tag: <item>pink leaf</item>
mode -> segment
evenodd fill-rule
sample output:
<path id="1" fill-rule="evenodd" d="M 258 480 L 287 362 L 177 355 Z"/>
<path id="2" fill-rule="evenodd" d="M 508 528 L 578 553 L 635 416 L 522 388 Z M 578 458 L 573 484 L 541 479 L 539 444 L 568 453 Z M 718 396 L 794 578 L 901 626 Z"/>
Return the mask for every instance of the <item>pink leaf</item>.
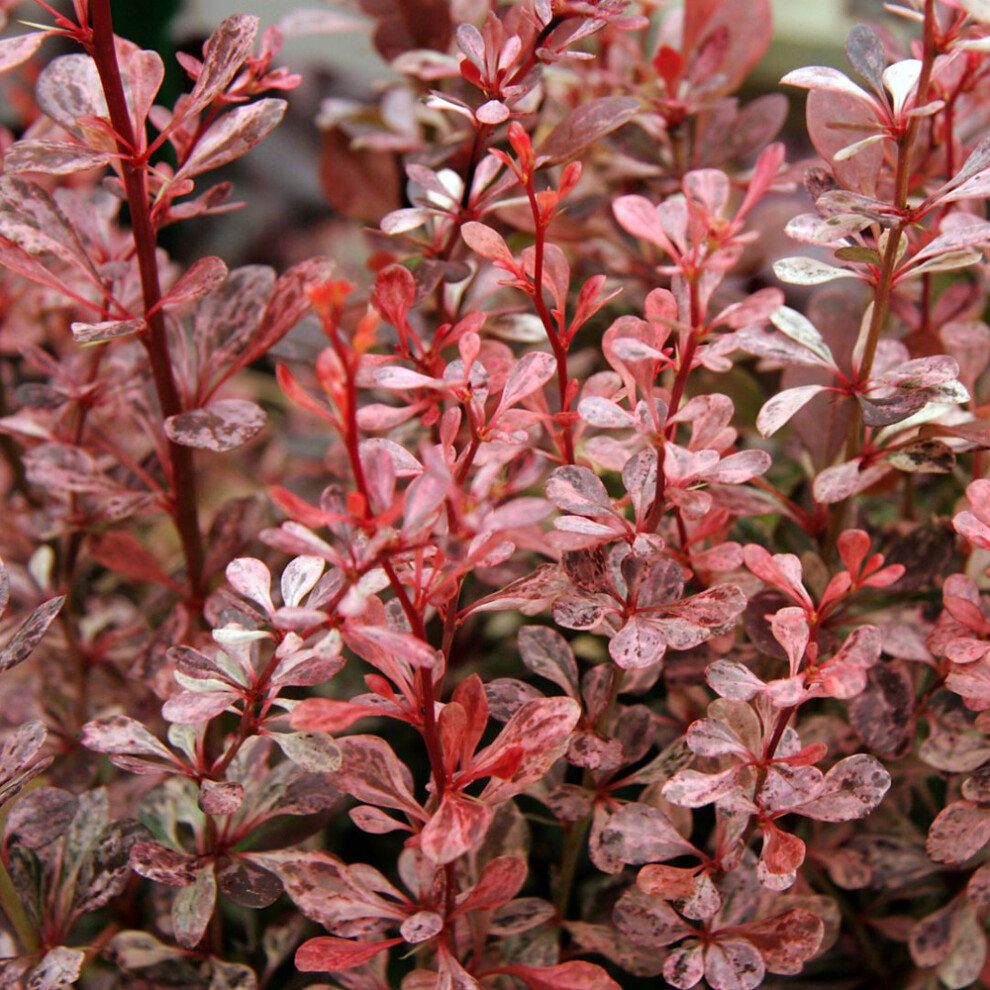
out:
<path id="1" fill-rule="evenodd" d="M 836 92 L 851 96 L 873 107 L 874 101 L 870 95 L 846 76 L 834 68 L 819 66 L 801 67 L 788 73 L 781 80 L 782 84 L 823 91 Z"/>
<path id="2" fill-rule="evenodd" d="M 517 770 L 507 779 L 491 780 L 482 794 L 482 799 L 492 805 L 513 796 L 544 776 L 556 760 L 562 756 L 581 713 L 580 705 L 569 697 L 529 700 L 509 720 L 493 743 L 477 755 L 473 769 L 474 773 L 497 762 L 511 746 L 522 750 L 522 758 Z"/>
<path id="3" fill-rule="evenodd" d="M 4 170 L 8 174 L 40 172 L 51 175 L 68 175 L 106 165 L 114 159 L 111 153 L 67 142 L 41 139 L 23 139 L 16 142 L 4 153 Z"/>
<path id="4" fill-rule="evenodd" d="M 240 809 L 244 801 L 244 788 L 241 783 L 234 781 L 222 781 L 204 780 L 200 786 L 200 792 L 198 802 L 200 808 L 204 813 L 214 815 L 230 815 Z"/>
<path id="5" fill-rule="evenodd" d="M 202 64 L 199 70 L 194 87 L 182 105 L 184 115 L 198 114 L 226 89 L 251 53 L 259 25 L 258 18 L 245 14 L 237 14 L 224 20 L 205 42 Z"/>
<path id="6" fill-rule="evenodd" d="M 613 212 L 620 226 L 634 236 L 644 239 L 661 247 L 674 258 L 679 254 L 669 240 L 653 203 L 641 196 L 629 195 L 620 197 L 613 202 Z"/>
<path id="7" fill-rule="evenodd" d="M 586 961 L 575 960 L 552 966 L 538 967 L 518 965 L 507 966 L 502 971 L 519 978 L 532 990 L 621 990 L 620 986 L 599 966 Z"/>
<path id="8" fill-rule="evenodd" d="M 518 893 L 525 881 L 528 871 L 526 860 L 516 856 L 500 856 L 490 861 L 485 865 L 475 886 L 460 899 L 456 907 L 456 914 L 462 914 L 474 911 L 491 910 L 507 903 Z"/>
<path id="9" fill-rule="evenodd" d="M 504 239 L 492 228 L 484 224 L 474 221 L 469 221 L 461 226 L 461 235 L 468 247 L 478 255 L 500 264 L 508 270 L 514 272 L 519 270 L 514 258 Z"/>
<path id="10" fill-rule="evenodd" d="M 411 827 L 407 824 L 394 818 L 381 810 L 368 805 L 361 805 L 350 810 L 349 816 L 358 828 L 370 834 L 385 834 L 399 830 L 406 831 L 411 831 Z"/>
<path id="11" fill-rule="evenodd" d="M 163 717 L 169 722 L 193 725 L 208 721 L 227 710 L 236 701 L 238 696 L 230 692 L 222 691 L 185 691 L 166 701 L 162 708 Z"/>
<path id="12" fill-rule="evenodd" d="M 165 293 L 160 304 L 163 306 L 178 305 L 201 298 L 217 289 L 226 280 L 228 273 L 227 265 L 219 257 L 205 257 L 194 263 Z"/>
<path id="13" fill-rule="evenodd" d="M 692 930 L 665 901 L 653 898 L 633 886 L 626 890 L 615 905 L 612 916 L 615 926 L 636 944 L 655 949 L 670 945 L 690 934 Z"/>
<path id="14" fill-rule="evenodd" d="M 421 832 L 419 846 L 424 855 L 439 865 L 449 863 L 480 846 L 491 823 L 494 813 L 491 807 L 478 800 L 448 789 L 444 794 L 439 806 Z"/>
<path id="15" fill-rule="evenodd" d="M 369 961 L 379 954 L 404 941 L 401 937 L 375 942 L 359 942 L 354 940 L 325 936 L 320 936 L 306 941 L 297 951 L 295 957 L 296 968 L 303 972 L 322 972 L 333 973 L 353 969 Z"/>
<path id="16" fill-rule="evenodd" d="M 182 887 L 190 886 L 196 882 L 197 874 L 197 857 L 173 850 L 154 842 L 136 842 L 130 852 L 130 865 L 138 874 L 148 879 L 171 886 Z"/>
<path id="17" fill-rule="evenodd" d="M 0 672 L 7 670 L 21 663 L 31 655 L 60 611 L 64 601 L 64 595 L 48 600 L 36 608 L 27 619 L 23 621 L 16 631 L 0 651 Z"/>
<path id="18" fill-rule="evenodd" d="M 424 814 L 412 793 L 413 780 L 410 771 L 401 763 L 388 743 L 378 737 L 369 735 L 352 735 L 338 740 L 342 760 L 340 768 L 330 776 L 335 787 L 362 802 L 400 810 L 422 820 Z"/>
<path id="19" fill-rule="evenodd" d="M 770 620 L 771 631 L 777 641 L 783 648 L 788 658 L 792 677 L 798 672 L 810 639 L 810 627 L 804 609 L 791 606 L 779 610 Z"/>
<path id="20" fill-rule="evenodd" d="M 820 950 L 825 934 L 825 924 L 817 915 L 803 908 L 794 908 L 784 913 L 746 926 L 746 938 L 759 949 L 768 971 L 776 974 L 795 975 L 801 971 L 805 962 Z"/>

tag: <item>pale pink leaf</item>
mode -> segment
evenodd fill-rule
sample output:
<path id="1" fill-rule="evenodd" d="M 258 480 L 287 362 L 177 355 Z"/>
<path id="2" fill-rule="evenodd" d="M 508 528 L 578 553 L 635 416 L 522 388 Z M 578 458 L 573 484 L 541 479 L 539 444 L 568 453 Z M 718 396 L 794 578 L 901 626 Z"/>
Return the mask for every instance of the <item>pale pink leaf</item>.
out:
<path id="1" fill-rule="evenodd" d="M 123 754 L 151 756 L 169 765 L 177 762 L 170 750 L 139 722 L 132 718 L 122 715 L 110 715 L 89 722 L 83 727 L 80 740 L 84 746 L 95 752 L 110 754 Z"/>
<path id="2" fill-rule="evenodd" d="M 405 941 L 410 944 L 419 944 L 433 938 L 443 930 L 444 920 L 442 916 L 435 911 L 421 910 L 411 915 L 403 921 L 400 927 L 400 933 Z"/>
<path id="3" fill-rule="evenodd" d="M 785 233 L 790 237 L 803 243 L 829 245 L 842 241 L 848 237 L 859 232 L 869 225 L 870 219 L 856 214 L 842 214 L 835 216 L 823 217 L 816 213 L 800 215 L 791 219 L 785 227 Z"/>
<path id="4" fill-rule="evenodd" d="M 648 667 L 660 662 L 663 658 L 667 648 L 667 644 L 663 629 L 656 621 L 640 615 L 635 615 L 627 621 L 616 635 L 609 641 L 608 648 L 610 657 L 622 669 L 635 669 Z"/>
<path id="5" fill-rule="evenodd" d="M 575 465 L 566 465 L 555 470 L 548 479 L 545 490 L 548 499 L 561 509 L 578 515 L 591 516 L 610 516 L 616 514 L 605 486 L 594 472 L 587 468 Z"/>
<path id="6" fill-rule="evenodd" d="M 224 20 L 210 36 L 205 44 L 202 64 L 194 86 L 182 108 L 186 116 L 200 113 L 222 93 L 232 81 L 244 62 L 251 54 L 259 24 L 258 17 L 245 14 L 237 14 Z"/>
<path id="7" fill-rule="evenodd" d="M 578 406 L 578 413 L 585 422 L 595 427 L 609 429 L 634 429 L 638 425 L 635 417 L 613 401 L 602 397 L 589 397 L 581 400 Z"/>
<path id="8" fill-rule="evenodd" d="M 820 796 L 800 807 L 799 813 L 816 820 L 835 822 L 852 820 L 866 817 L 879 805 L 891 784 L 890 774 L 876 758 L 867 754 L 857 754 L 839 761 L 825 775 Z"/>
<path id="9" fill-rule="evenodd" d="M 689 990 L 697 985 L 704 976 L 705 950 L 701 942 L 691 939 L 672 949 L 664 958 L 663 976 L 667 983 L 679 990 Z"/>
<path id="10" fill-rule="evenodd" d="M 305 771 L 311 773 L 330 773 L 339 769 L 342 761 L 341 751 L 338 745 L 327 735 L 321 732 L 292 732 L 288 733 L 273 733 L 269 736 L 279 747 L 288 759 Z"/>
<path id="11" fill-rule="evenodd" d="M 96 323 L 88 323 L 75 321 L 70 324 L 70 329 L 74 339 L 77 343 L 85 345 L 101 343 L 129 336 L 147 331 L 147 322 L 141 318 L 104 321 Z"/>
<path id="12" fill-rule="evenodd" d="M 759 951 L 752 943 L 740 938 L 721 938 L 707 949 L 705 959 L 705 977 L 712 990 L 754 990 L 762 984 L 765 973 L 765 965 Z"/>
<path id="13" fill-rule="evenodd" d="M 206 930 L 215 910 L 217 887 L 213 861 L 196 871 L 196 878 L 193 884 L 180 889 L 173 902 L 171 914 L 175 940 L 184 948 L 192 948 L 198 944 Z"/>
<path id="14" fill-rule="evenodd" d="M 731 700 L 748 701 L 765 689 L 765 683 L 745 666 L 736 661 L 718 660 L 708 665 L 705 674 L 706 681 L 717 694 Z"/>
<path id="15" fill-rule="evenodd" d="M 280 122 L 288 105 L 285 101 L 277 98 L 264 98 L 254 102 L 240 105 L 226 113 L 211 125 L 194 147 L 192 152 L 175 175 L 175 181 L 181 181 L 220 167 L 244 155 L 265 138 Z"/>
<path id="16" fill-rule="evenodd" d="M 233 450 L 250 441 L 264 429 L 268 416 L 261 407 L 250 400 L 238 399 L 224 399 L 211 403 L 208 407 L 196 409 L 168 417 L 165 421 L 165 432 L 173 442 L 184 446 L 221 452 Z"/>
<path id="17" fill-rule="evenodd" d="M 511 111 L 502 100 L 493 99 L 487 101 L 475 110 L 475 116 L 477 120 L 484 124 L 491 126 L 496 126 L 502 123 L 511 116 Z"/>
<path id="18" fill-rule="evenodd" d="M 337 740 L 342 759 L 340 768 L 332 774 L 330 779 L 337 788 L 364 803 L 401 810 L 418 818 L 424 815 L 412 793 L 413 782 L 411 773 L 399 760 L 390 746 L 382 739 L 369 735 L 352 735 Z"/>
<path id="19" fill-rule="evenodd" d="M 616 904 L 612 914 L 613 923 L 624 935 L 637 944 L 655 949 L 670 945 L 690 934 L 692 930 L 665 901 L 651 897 L 634 886 L 624 892 Z"/>
<path id="20" fill-rule="evenodd" d="M 518 645 L 521 658 L 526 667 L 534 673 L 547 679 L 558 685 L 571 697 L 578 698 L 578 667 L 569 643 L 560 633 L 549 626 L 524 626 L 518 633 Z"/>
<path id="21" fill-rule="evenodd" d="M 937 863 L 962 863 L 976 854 L 990 841 L 990 810 L 969 801 L 956 801 L 940 811 L 931 825 L 926 844 L 929 856 Z"/>
<path id="22" fill-rule="evenodd" d="M 698 808 L 712 803 L 728 794 L 738 786 L 740 771 L 738 767 L 733 767 L 715 774 L 706 774 L 692 770 L 682 770 L 663 785 L 662 792 L 664 797 L 673 804 L 690 808 Z"/>
<path id="23" fill-rule="evenodd" d="M 38 172 L 51 175 L 67 175 L 103 166 L 109 163 L 113 157 L 111 153 L 63 141 L 40 139 L 20 139 L 5 152 L 3 161 L 4 171 L 9 174 Z"/>
<path id="24" fill-rule="evenodd" d="M 810 66 L 792 70 L 781 79 L 782 84 L 795 86 L 807 89 L 823 90 L 840 93 L 854 97 L 873 107 L 875 103 L 870 95 L 846 76 L 834 68 L 822 66 Z"/>
<path id="25" fill-rule="evenodd" d="M 557 364 L 552 354 L 534 350 L 524 355 L 513 369 L 504 387 L 497 411 L 492 418 L 496 418 L 500 412 L 515 405 L 542 387 L 556 374 Z"/>
<path id="26" fill-rule="evenodd" d="M 686 736 L 687 744 L 696 755 L 710 758 L 729 755 L 741 756 L 746 760 L 749 756 L 749 751 L 733 728 L 724 722 L 714 718 L 704 718 L 693 722 L 689 727 Z"/>
<path id="27" fill-rule="evenodd" d="M 609 817 L 601 832 L 601 842 L 611 856 L 625 864 L 637 865 L 668 860 L 695 852 L 694 848 L 676 829 L 666 814 L 659 809 L 642 803 L 634 802 L 626 805 Z"/>
<path id="28" fill-rule="evenodd" d="M 805 286 L 819 285 L 839 279 L 859 277 L 856 272 L 843 268 L 839 268 L 809 257 L 799 256 L 780 259 L 773 264 L 773 270 L 778 279 L 789 284 Z"/>
<path id="29" fill-rule="evenodd" d="M 260 606 L 270 616 L 274 611 L 274 605 L 271 596 L 271 574 L 267 566 L 260 559 L 249 557 L 234 559 L 227 567 L 225 573 L 228 583 L 241 595 Z"/>
<path id="30" fill-rule="evenodd" d="M 0 72 L 5 72 L 17 67 L 30 59 L 38 50 L 43 41 L 50 35 L 48 31 L 37 31 L 26 34 L 16 35 L 11 37 L 0 39 Z"/>

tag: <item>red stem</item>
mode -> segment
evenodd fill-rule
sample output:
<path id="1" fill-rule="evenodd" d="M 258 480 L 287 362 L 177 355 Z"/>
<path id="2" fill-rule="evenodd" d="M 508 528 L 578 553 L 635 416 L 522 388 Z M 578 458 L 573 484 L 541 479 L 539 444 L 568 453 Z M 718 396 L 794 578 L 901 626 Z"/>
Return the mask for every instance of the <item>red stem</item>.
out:
<path id="1" fill-rule="evenodd" d="M 543 280 L 546 226 L 542 219 L 533 184 L 532 173 L 526 176 L 525 187 L 535 225 L 533 290 L 532 296 L 538 314 L 544 327 L 556 361 L 559 398 L 562 417 L 566 418 L 568 411 L 568 390 L 567 349 L 558 333 L 543 296 Z M 574 450 L 570 424 L 564 421 L 556 438 L 564 463 L 574 464 Z"/>
<path id="2" fill-rule="evenodd" d="M 122 176 L 129 206 L 148 329 L 143 338 L 162 414 L 166 418 L 181 413 L 183 409 L 173 372 L 164 319 L 159 305 L 162 297 L 156 255 L 156 235 L 149 208 L 145 157 L 137 152 L 137 142 L 125 95 L 117 59 L 109 0 L 92 0 L 90 7 L 92 30 L 92 56 L 97 66 L 121 157 Z M 191 606 L 198 607 L 204 598 L 203 569 L 204 558 L 197 508 L 196 482 L 192 450 L 168 440 L 169 462 L 173 494 L 172 516 L 182 545 L 188 576 Z"/>

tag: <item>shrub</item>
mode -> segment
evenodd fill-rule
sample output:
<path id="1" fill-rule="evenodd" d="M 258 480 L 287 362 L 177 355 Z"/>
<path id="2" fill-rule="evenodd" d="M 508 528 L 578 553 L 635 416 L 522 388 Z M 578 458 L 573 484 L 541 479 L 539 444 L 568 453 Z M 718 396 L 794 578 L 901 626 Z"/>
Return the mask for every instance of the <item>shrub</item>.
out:
<path id="1" fill-rule="evenodd" d="M 790 71 L 781 82 L 804 91 L 815 163 L 786 162 L 784 95 L 734 96 L 770 42 L 769 0 L 691 0 L 673 11 L 619 0 L 526 0 L 506 8 L 417 0 L 360 4 L 392 74 L 371 102 L 330 100 L 323 110 L 325 191 L 351 226 L 370 223 L 363 277 L 342 245 L 283 270 L 167 256 L 163 231 L 235 208 L 223 170 L 269 136 L 300 78 L 275 64 L 283 33 L 243 14 L 224 21 L 196 57 L 178 55 L 189 84 L 171 107 L 158 103 L 165 60 L 114 35 L 109 0 L 77 0 L 63 13 L 37 0 L 43 25 L 0 41 L 17 133 L 0 136 L 0 320 L 3 650 L 0 896 L 4 987 L 296 987 L 577 990 L 646 986 L 966 986 L 990 984 L 985 927 L 990 900 L 990 557 L 987 288 L 990 12 L 981 0 L 909 0 L 887 25 L 855 27 L 845 49 L 855 77 L 821 65 Z M 288 16 L 284 31 L 334 30 L 351 20 L 329 10 Z"/>

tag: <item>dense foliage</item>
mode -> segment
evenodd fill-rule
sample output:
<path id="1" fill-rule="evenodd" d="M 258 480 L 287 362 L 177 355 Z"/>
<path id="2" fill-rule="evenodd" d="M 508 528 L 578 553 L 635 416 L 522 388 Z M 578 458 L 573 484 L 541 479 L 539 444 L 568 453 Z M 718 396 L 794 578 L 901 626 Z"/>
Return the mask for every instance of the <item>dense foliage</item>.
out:
<path id="1" fill-rule="evenodd" d="M 910 0 L 848 36 L 849 74 L 822 65 L 789 71 L 782 91 L 746 100 L 734 95 L 770 43 L 769 0 L 685 0 L 682 7 L 616 0 L 524 0 L 508 6 L 441 0 L 361 0 L 352 7 L 301 12 L 262 32 L 248 14 L 225 20 L 195 56 L 179 53 L 187 91 L 163 106 L 164 58 L 114 35 L 109 0 L 75 0 L 67 7 L 0 1 L 32 24 L 0 40 L 11 131 L 0 131 L 1 721 L 0 984 L 25 990 L 334 987 L 350 990 L 611 990 L 618 987 L 990 987 L 986 929 L 990 898 L 990 403 L 990 221 L 990 4 L 985 0 Z M 341 246 L 282 270 L 165 254 L 171 225 L 197 226 L 237 207 L 225 171 L 278 126 L 300 77 L 276 66 L 283 33 L 334 31 L 363 20 L 392 72 L 367 101 L 336 96 L 324 103 L 322 183 L 340 218 Z M 774 141 L 801 90 L 814 153 Z M 364 226 L 364 277 L 348 280 L 341 270 Z"/>

